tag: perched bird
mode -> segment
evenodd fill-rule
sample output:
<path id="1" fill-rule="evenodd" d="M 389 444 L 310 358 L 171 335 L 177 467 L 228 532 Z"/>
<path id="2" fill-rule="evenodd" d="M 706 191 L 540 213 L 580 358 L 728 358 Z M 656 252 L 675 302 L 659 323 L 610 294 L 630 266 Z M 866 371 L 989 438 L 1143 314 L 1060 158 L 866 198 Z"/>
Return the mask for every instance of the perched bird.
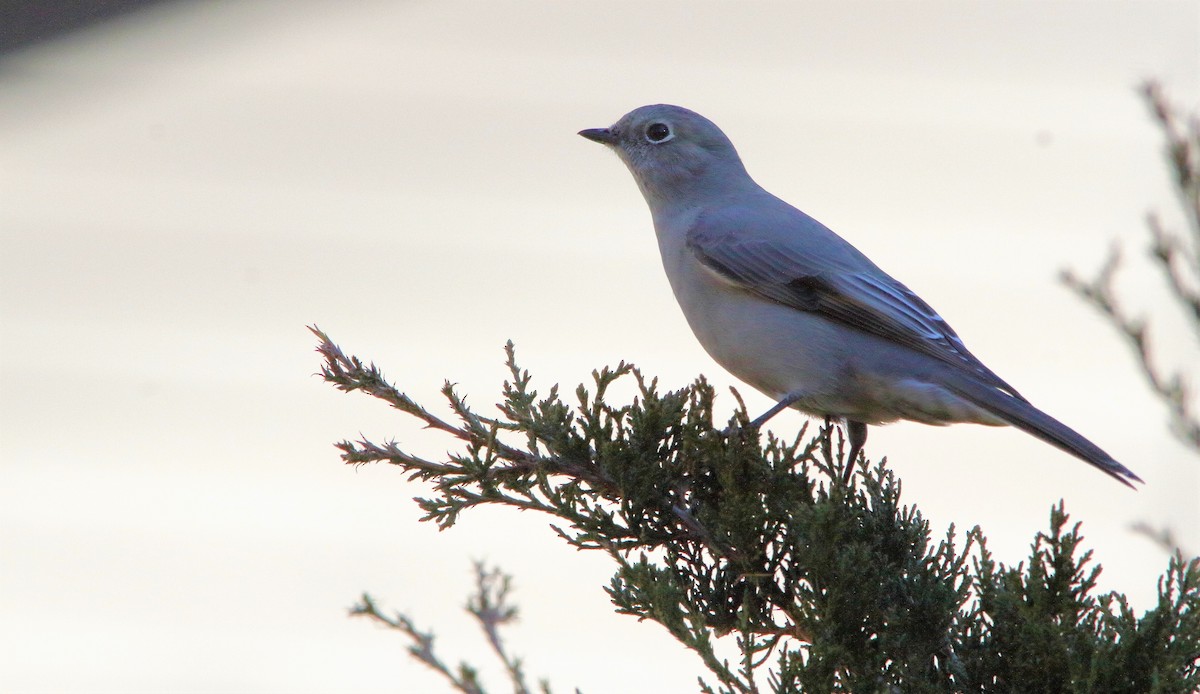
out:
<path id="1" fill-rule="evenodd" d="M 778 403 L 750 424 L 757 428 L 786 407 L 845 421 L 852 463 L 866 441 L 867 427 L 903 419 L 936 425 L 965 422 L 1016 427 L 1087 462 L 1130 487 L 1139 477 L 1083 436 L 1038 409 L 969 352 L 954 330 L 924 301 L 826 226 L 763 189 L 749 176 L 733 144 L 715 124 L 695 112 L 673 105 L 650 105 L 633 110 L 610 127 L 584 130 L 578 134 L 613 149 L 630 170 L 650 208 L 666 275 L 687 320 L 702 346 L 724 368 Z"/>

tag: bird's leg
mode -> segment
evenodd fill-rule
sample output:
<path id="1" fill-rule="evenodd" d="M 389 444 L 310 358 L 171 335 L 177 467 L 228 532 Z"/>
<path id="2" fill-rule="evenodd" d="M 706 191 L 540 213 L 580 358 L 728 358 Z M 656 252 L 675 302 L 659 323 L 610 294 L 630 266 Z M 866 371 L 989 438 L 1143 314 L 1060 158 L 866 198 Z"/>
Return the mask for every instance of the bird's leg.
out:
<path id="1" fill-rule="evenodd" d="M 850 448 L 843 479 L 844 483 L 849 483 L 855 467 L 857 459 L 867 438 L 868 427 L 865 423 L 851 420 L 846 420 L 846 427 L 847 434 L 850 444 Z"/>
<path id="2" fill-rule="evenodd" d="M 763 414 L 749 423 L 749 428 L 754 429 L 758 429 L 769 420 L 780 412 L 793 404 L 802 398 L 805 394 L 797 392 L 793 393 L 787 395 Z"/>

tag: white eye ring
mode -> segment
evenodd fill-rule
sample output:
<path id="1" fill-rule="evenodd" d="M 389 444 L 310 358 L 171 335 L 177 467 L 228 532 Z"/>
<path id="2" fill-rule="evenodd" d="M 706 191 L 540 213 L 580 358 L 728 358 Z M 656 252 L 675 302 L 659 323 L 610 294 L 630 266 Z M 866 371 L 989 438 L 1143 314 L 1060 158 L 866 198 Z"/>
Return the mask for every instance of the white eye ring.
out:
<path id="1" fill-rule="evenodd" d="M 668 124 L 656 121 L 648 125 L 644 133 L 646 141 L 652 144 L 661 144 L 669 141 L 674 138 L 674 133 Z"/>

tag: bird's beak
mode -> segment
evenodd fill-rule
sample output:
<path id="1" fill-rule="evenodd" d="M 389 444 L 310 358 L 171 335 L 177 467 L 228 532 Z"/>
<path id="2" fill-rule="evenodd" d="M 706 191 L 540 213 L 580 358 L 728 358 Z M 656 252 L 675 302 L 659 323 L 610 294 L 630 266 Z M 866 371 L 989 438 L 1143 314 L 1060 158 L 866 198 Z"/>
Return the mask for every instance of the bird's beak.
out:
<path id="1" fill-rule="evenodd" d="M 594 128 L 579 131 L 579 135 L 592 141 L 607 145 L 613 145 L 616 141 L 616 135 L 608 128 Z"/>

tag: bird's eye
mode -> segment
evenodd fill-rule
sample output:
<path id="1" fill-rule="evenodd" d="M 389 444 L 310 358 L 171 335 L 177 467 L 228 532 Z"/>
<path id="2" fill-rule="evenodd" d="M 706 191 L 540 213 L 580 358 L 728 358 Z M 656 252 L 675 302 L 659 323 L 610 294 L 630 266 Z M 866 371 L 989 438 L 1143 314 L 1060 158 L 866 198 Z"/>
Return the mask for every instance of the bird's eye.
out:
<path id="1" fill-rule="evenodd" d="M 662 143 L 672 138 L 673 134 L 670 128 L 666 123 L 656 122 L 649 125 L 646 129 L 645 134 L 648 141 L 655 144 Z"/>

